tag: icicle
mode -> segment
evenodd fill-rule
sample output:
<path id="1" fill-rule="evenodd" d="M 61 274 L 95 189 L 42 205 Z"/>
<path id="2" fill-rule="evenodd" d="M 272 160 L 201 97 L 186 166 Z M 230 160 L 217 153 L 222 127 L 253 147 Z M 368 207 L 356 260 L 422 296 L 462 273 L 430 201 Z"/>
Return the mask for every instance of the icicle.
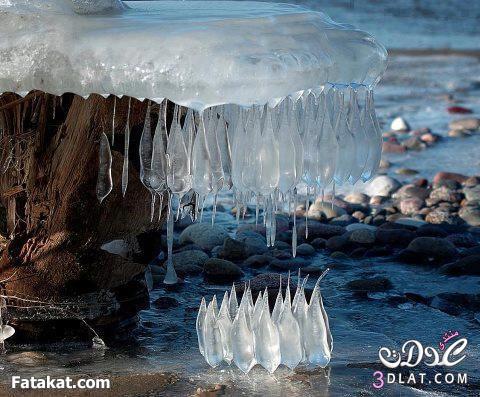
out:
<path id="1" fill-rule="evenodd" d="M 208 306 L 204 326 L 204 346 L 205 358 L 208 364 L 214 368 L 218 366 L 223 360 L 223 350 L 222 337 L 219 322 L 216 317 L 214 306 L 214 300 Z"/>
<path id="2" fill-rule="evenodd" d="M 292 241 L 292 254 L 294 258 L 296 257 L 297 249 L 297 233 L 296 218 L 297 198 L 297 190 L 295 187 L 293 193 L 294 197 L 294 201 L 293 220 Z"/>
<path id="3" fill-rule="evenodd" d="M 292 312 L 290 289 L 290 273 L 289 273 L 283 309 L 278 320 L 278 328 L 281 352 L 281 363 L 293 370 L 301 361 L 303 356 L 302 351 L 301 337 L 300 328 L 297 321 L 293 315 Z"/>
<path id="4" fill-rule="evenodd" d="M 324 367 L 329 363 L 331 356 L 331 352 L 328 341 L 327 329 L 320 302 L 320 294 L 319 283 L 321 279 L 320 277 L 316 284 L 310 300 L 310 304 L 307 310 L 308 321 L 306 321 L 304 329 L 304 340 L 307 356 L 309 363 L 323 367 Z"/>
<path id="5" fill-rule="evenodd" d="M 331 201 L 331 208 L 333 211 L 334 206 L 335 196 L 335 182 L 333 182 L 332 200 Z"/>
<path id="6" fill-rule="evenodd" d="M 305 207 L 306 205 L 305 214 L 305 239 L 309 240 L 308 239 L 308 221 L 309 203 L 309 199 L 308 195 L 309 191 L 307 186 L 306 198 L 306 202 Z"/>
<path id="7" fill-rule="evenodd" d="M 263 304 L 263 296 L 261 291 L 260 291 L 255 302 L 251 316 L 251 327 L 254 332 L 256 328 L 260 319 L 260 316 L 262 312 Z"/>
<path id="8" fill-rule="evenodd" d="M 234 282 L 232 285 L 231 292 L 229 298 L 229 310 L 232 321 L 236 317 L 238 310 L 238 303 L 236 291 Z"/>
<path id="9" fill-rule="evenodd" d="M 170 192 L 169 198 L 167 220 L 167 269 L 166 274 L 164 279 L 164 283 L 170 285 L 178 283 L 178 278 L 174 268 L 173 259 L 173 227 L 174 223 L 173 216 L 173 196 Z"/>
<path id="10" fill-rule="evenodd" d="M 130 121 L 131 101 L 131 97 L 129 98 L 128 107 L 127 118 L 124 136 L 125 141 L 124 144 L 124 159 L 122 173 L 122 195 L 125 196 L 128 184 L 129 160 L 129 154 L 130 132 Z"/>
<path id="11" fill-rule="evenodd" d="M 233 323 L 231 333 L 232 345 L 233 361 L 238 368 L 246 374 L 251 370 L 256 363 L 255 360 L 254 341 L 253 334 L 247 323 L 246 310 L 246 306 L 241 304 L 236 317 Z"/>
<path id="12" fill-rule="evenodd" d="M 259 211 L 259 198 L 257 194 L 256 198 L 256 202 L 255 219 L 255 229 L 257 230 L 258 225 Z"/>
<path id="13" fill-rule="evenodd" d="M 114 146 L 115 138 L 115 122 L 116 110 L 117 98 L 115 95 L 114 100 L 113 110 L 112 123 L 112 131 L 111 133 L 112 147 Z"/>
<path id="14" fill-rule="evenodd" d="M 193 167 L 192 170 L 193 171 L 192 188 L 200 195 L 204 198 L 212 191 L 212 171 L 210 155 L 208 145 L 204 123 L 204 116 L 202 112 L 199 117 L 199 122 L 198 131 L 193 145 L 192 160 Z"/>
<path id="15" fill-rule="evenodd" d="M 213 211 L 212 218 L 212 226 L 214 225 L 216 216 L 217 208 L 217 198 L 218 194 L 216 193 L 215 192 L 214 199 Z"/>
<path id="16" fill-rule="evenodd" d="M 100 138 L 99 155 L 99 170 L 97 182 L 96 191 L 97 197 L 100 203 L 106 198 L 113 189 L 112 174 L 111 170 L 112 166 L 112 156 L 108 139 L 104 132 L 103 132 Z"/>
<path id="17" fill-rule="evenodd" d="M 223 359 L 230 365 L 233 358 L 231 338 L 232 321 L 230 320 L 228 297 L 228 292 L 226 291 L 223 298 L 218 317 L 218 322 L 221 334 L 223 353 Z"/>
<path id="18" fill-rule="evenodd" d="M 159 200 L 159 209 L 158 222 L 162 221 L 161 220 L 162 213 L 163 209 L 163 206 L 164 196 L 162 192 L 161 194 L 159 194 L 160 199 Z"/>
<path id="19" fill-rule="evenodd" d="M 198 343 L 200 352 L 203 356 L 205 355 L 204 346 L 204 332 L 203 332 L 205 321 L 206 314 L 207 310 L 205 298 L 203 296 L 201 302 L 196 321 L 196 327 Z"/>
<path id="20" fill-rule="evenodd" d="M 255 345 L 255 357 L 257 362 L 262 366 L 271 374 L 275 371 L 280 364 L 281 359 L 280 352 L 280 342 L 278 330 L 274 323 L 272 321 L 270 315 L 268 303 L 268 292 L 264 293 L 262 309 L 256 330 L 254 331 Z"/>
<path id="21" fill-rule="evenodd" d="M 276 325 L 278 321 L 283 307 L 282 284 L 282 278 L 280 274 L 279 290 L 272 313 L 272 320 Z"/>

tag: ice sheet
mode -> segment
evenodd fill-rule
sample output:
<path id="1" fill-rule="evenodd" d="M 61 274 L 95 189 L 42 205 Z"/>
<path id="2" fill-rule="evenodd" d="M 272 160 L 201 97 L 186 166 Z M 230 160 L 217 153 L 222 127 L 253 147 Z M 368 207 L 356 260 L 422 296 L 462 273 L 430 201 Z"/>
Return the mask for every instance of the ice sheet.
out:
<path id="1" fill-rule="evenodd" d="M 163 1 L 125 2 L 125 7 L 117 0 L 92 1 L 88 0 L 0 0 L 0 93 L 9 91 L 24 93 L 36 89 L 55 94 L 70 92 L 85 96 L 91 93 L 125 95 L 156 100 L 166 97 L 179 104 L 199 109 L 215 104 L 232 103 L 245 105 L 260 104 L 299 91 L 320 86 L 327 82 L 376 84 L 386 68 L 386 50 L 373 37 L 348 25 L 335 23 L 323 13 L 310 11 L 302 7 L 276 3 L 212 1 Z"/>

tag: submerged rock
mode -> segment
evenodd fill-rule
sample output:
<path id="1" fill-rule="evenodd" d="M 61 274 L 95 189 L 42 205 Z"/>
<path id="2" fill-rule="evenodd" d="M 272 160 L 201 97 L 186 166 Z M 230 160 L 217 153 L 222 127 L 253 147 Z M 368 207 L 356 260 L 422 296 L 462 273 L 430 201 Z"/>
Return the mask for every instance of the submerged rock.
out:
<path id="1" fill-rule="evenodd" d="M 480 276 L 480 255 L 472 255 L 460 259 L 454 262 L 446 264 L 440 268 L 440 272 L 445 274 L 454 276 L 473 275 Z"/>
<path id="2" fill-rule="evenodd" d="M 297 247 L 297 255 L 304 256 L 311 256 L 315 254 L 315 249 L 312 245 L 305 243 L 301 244 Z"/>
<path id="3" fill-rule="evenodd" d="M 349 289 L 358 293 L 381 292 L 387 291 L 393 288 L 393 286 L 390 280 L 384 277 L 374 277 L 372 278 L 367 278 L 354 280 L 347 283 L 346 287 Z"/>

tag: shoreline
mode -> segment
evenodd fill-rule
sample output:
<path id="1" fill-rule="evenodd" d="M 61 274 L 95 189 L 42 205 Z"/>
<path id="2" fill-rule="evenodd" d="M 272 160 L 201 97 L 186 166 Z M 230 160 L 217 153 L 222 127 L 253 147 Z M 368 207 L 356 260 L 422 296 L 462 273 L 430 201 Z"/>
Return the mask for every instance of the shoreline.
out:
<path id="1" fill-rule="evenodd" d="M 480 59 L 480 49 L 463 49 L 441 48 L 388 48 L 387 51 L 389 55 L 398 56 L 398 55 L 417 56 L 466 56 Z"/>

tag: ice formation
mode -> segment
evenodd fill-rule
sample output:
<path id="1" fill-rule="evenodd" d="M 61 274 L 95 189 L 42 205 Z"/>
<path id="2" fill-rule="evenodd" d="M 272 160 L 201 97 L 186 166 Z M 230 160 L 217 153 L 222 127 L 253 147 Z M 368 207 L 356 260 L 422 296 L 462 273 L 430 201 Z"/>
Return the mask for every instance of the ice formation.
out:
<path id="1" fill-rule="evenodd" d="M 373 90 L 386 68 L 386 51 L 372 36 L 348 25 L 335 23 L 324 14 L 289 4 L 241 1 L 174 1 L 122 2 L 118 0 L 0 0 L 0 36 L 9 38 L 0 42 L 0 92 L 11 91 L 24 94 L 34 89 L 58 95 L 68 92 L 86 96 L 92 93 L 149 99 L 139 151 L 141 181 L 151 194 L 153 219 L 156 199 L 168 198 L 167 231 L 168 254 L 166 283 L 178 282 L 171 258 L 174 216 L 186 216 L 181 203 L 185 196 L 196 201 L 195 211 L 189 213 L 193 219 L 202 218 L 204 199 L 230 189 L 234 193 L 238 220 L 249 202 L 255 202 L 257 223 L 261 207 L 269 247 L 276 243 L 276 210 L 297 208 L 297 185 L 305 184 L 310 195 L 341 185 L 370 180 L 379 166 L 382 140 L 373 100 Z M 98 198 L 101 203 L 112 190 L 110 138 L 113 145 L 113 128 L 100 136 Z M 128 188 L 130 121 L 128 116 L 125 128 L 123 173 L 121 186 L 124 196 Z M 160 115 L 156 127 L 151 124 L 151 102 L 160 103 Z M 168 101 L 173 102 L 173 122 L 167 126 L 166 116 Z M 249 332 L 242 323 L 249 318 L 240 314 L 236 326 L 239 332 Z M 297 233 L 294 215 L 292 247 L 295 257 Z M 270 324 L 264 323 L 264 332 L 269 334 Z M 112 126 L 116 123 L 114 107 Z"/>
<path id="2" fill-rule="evenodd" d="M 272 313 L 270 314 L 267 288 L 264 293 L 260 292 L 254 304 L 251 295 L 250 287 L 246 285 L 239 307 L 236 298 L 235 284 L 233 285 L 230 295 L 226 291 L 218 311 L 216 295 L 208 305 L 203 297 L 197 317 L 196 327 L 200 352 L 211 367 L 216 367 L 223 363 L 229 365 L 233 362 L 243 372 L 248 373 L 257 363 L 272 374 L 281 363 L 292 370 L 300 364 L 316 367 L 326 367 L 330 361 L 333 344 L 328 317 L 324 308 L 319 284 L 326 272 L 317 280 L 309 302 L 306 301 L 304 289 L 308 276 L 302 281 L 299 276 L 296 292 L 292 303 L 290 292 L 290 276 L 289 276 L 284 300 L 282 293 L 282 283 L 280 277 L 280 287 Z"/>

